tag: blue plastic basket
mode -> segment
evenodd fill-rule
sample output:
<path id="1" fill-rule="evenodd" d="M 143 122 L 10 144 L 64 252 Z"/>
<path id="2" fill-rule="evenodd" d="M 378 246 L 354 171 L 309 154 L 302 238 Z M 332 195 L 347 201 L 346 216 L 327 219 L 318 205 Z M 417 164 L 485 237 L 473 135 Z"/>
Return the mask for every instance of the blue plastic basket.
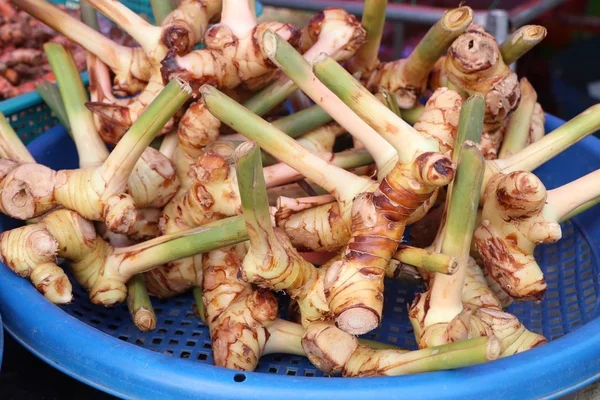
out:
<path id="1" fill-rule="evenodd" d="M 527 352 L 486 364 L 457 370 L 398 377 L 354 378 L 327 378 L 303 357 L 284 355 L 270 355 L 262 358 L 255 373 L 243 373 L 212 366 L 211 344 L 208 330 L 194 314 L 192 297 L 188 295 L 154 303 L 158 319 L 156 331 L 142 334 L 132 324 L 125 305 L 110 309 L 92 305 L 84 291 L 74 284 L 75 302 L 62 308 L 50 304 L 25 280 L 18 277 L 4 265 L 0 265 L 0 312 L 4 318 L 7 331 L 29 350 L 58 369 L 90 385 L 122 398 L 162 399 L 166 398 L 247 399 L 307 399 L 338 398 L 364 400 L 375 396 L 388 399 L 465 399 L 478 398 L 490 400 L 557 398 L 599 378 L 600 368 L 599 269 L 600 263 L 600 224 L 599 207 L 587 211 L 563 225 L 563 239 L 556 244 L 539 246 L 535 254 L 544 270 L 549 287 L 543 302 L 516 304 L 509 308 L 530 329 L 545 335 L 551 342 Z M 536 173 L 550 190 L 600 167 L 600 141 L 590 136 L 538 169 Z M 367 337 L 410 348 L 415 347 L 412 329 L 407 318 L 406 305 L 420 289 L 387 280 L 383 325 Z M 60 125 L 33 141 L 28 147 L 38 161 L 54 168 L 73 168 L 77 166 L 75 146 Z M 18 226 L 18 221 L 0 218 L 0 231 Z M 546 128 L 550 132 L 563 122 L 548 115 Z"/>
<path id="2" fill-rule="evenodd" d="M 0 317 L 0 370 L 1 372 L 3 354 L 4 344 L 4 338 L 3 325 L 1 315 Z"/>

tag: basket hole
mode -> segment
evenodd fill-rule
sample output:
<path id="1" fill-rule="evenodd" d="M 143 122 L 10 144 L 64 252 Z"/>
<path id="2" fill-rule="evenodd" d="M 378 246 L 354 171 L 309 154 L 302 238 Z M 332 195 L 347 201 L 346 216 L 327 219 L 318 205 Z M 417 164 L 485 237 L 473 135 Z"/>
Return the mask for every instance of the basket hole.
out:
<path id="1" fill-rule="evenodd" d="M 120 335 L 117 337 L 121 340 L 126 341 L 128 340 L 128 337 L 124 335 Z"/>
<path id="2" fill-rule="evenodd" d="M 175 333 L 175 335 L 183 335 L 184 333 L 184 332 L 180 330 L 176 330 Z"/>
<path id="3" fill-rule="evenodd" d="M 169 340 L 169 345 L 177 345 L 179 342 L 179 340 L 174 339 L 170 339 L 172 340 Z"/>
<path id="4" fill-rule="evenodd" d="M 192 353 L 185 351 L 181 353 L 181 358 L 190 358 L 190 354 Z"/>
<path id="5" fill-rule="evenodd" d="M 246 375 L 241 373 L 239 373 L 234 375 L 234 381 L 240 383 L 245 381 L 246 379 Z"/>
<path id="6" fill-rule="evenodd" d="M 160 338 L 156 338 L 152 340 L 152 343 L 158 345 L 162 343 L 162 339 Z"/>
<path id="7" fill-rule="evenodd" d="M 292 359 L 291 362 L 291 364 L 298 365 L 300 362 L 300 360 L 296 359 Z"/>
<path id="8" fill-rule="evenodd" d="M 144 344 L 144 340 L 140 338 L 138 338 L 135 340 L 135 344 L 138 345 L 142 345 Z"/>
<path id="9" fill-rule="evenodd" d="M 161 328 L 157 331 L 159 334 L 163 334 L 167 333 L 167 330 L 163 328 Z"/>
<path id="10" fill-rule="evenodd" d="M 199 353 L 197 357 L 198 360 L 202 360 L 202 361 L 207 359 L 207 355 L 203 353 Z"/>
<path id="11" fill-rule="evenodd" d="M 190 324 L 190 322 L 188 321 L 183 321 L 179 324 L 184 327 L 186 326 L 189 326 Z"/>
<path id="12" fill-rule="evenodd" d="M 279 370 L 275 367 L 270 367 L 268 370 L 269 373 L 277 373 L 278 371 Z"/>
<path id="13" fill-rule="evenodd" d="M 306 377 L 314 377 L 315 375 L 315 373 L 311 371 L 306 371 L 304 375 Z"/>
<path id="14" fill-rule="evenodd" d="M 203 346 L 205 348 L 206 348 L 210 349 L 211 347 L 211 343 L 209 342 L 205 342 Z"/>
<path id="15" fill-rule="evenodd" d="M 77 310 L 73 310 L 73 313 L 79 317 L 82 317 L 83 315 L 83 313 Z"/>
<path id="16" fill-rule="evenodd" d="M 296 376 L 296 371 L 294 370 L 290 370 L 288 369 L 286 373 L 286 375 L 291 376 Z"/>
<path id="17" fill-rule="evenodd" d="M 115 330 L 119 327 L 117 325 L 113 324 L 109 324 L 108 327 L 110 329 Z"/>
<path id="18" fill-rule="evenodd" d="M 195 331 L 192 333 L 192 337 L 196 337 L 201 336 L 201 332 Z"/>
<path id="19" fill-rule="evenodd" d="M 163 322 L 167 325 L 172 325 L 173 323 L 173 321 L 171 320 L 166 320 Z"/>
<path id="20" fill-rule="evenodd" d="M 186 344 L 186 346 L 191 347 L 195 346 L 195 342 L 193 341 L 187 341 Z"/>

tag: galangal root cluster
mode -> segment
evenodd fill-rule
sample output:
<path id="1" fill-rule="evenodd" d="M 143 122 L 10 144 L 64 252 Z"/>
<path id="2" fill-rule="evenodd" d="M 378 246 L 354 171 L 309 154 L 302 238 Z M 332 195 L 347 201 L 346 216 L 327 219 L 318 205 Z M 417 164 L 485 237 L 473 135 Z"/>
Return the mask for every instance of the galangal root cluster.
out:
<path id="1" fill-rule="evenodd" d="M 338 7 L 317 12 L 303 27 L 280 21 L 258 21 L 249 0 L 182 0 L 177 8 L 155 6 L 156 25 L 150 24 L 116 0 L 90 0 L 82 21 L 43 0 L 12 0 L 13 4 L 84 48 L 90 83 L 87 92 L 78 76 L 78 58 L 56 42 L 43 46 L 58 87 L 48 89 L 47 102 L 64 123 L 77 149 L 79 164 L 58 172 L 35 161 L 5 118 L 0 118 L 0 211 L 27 224 L 0 234 L 0 260 L 18 275 L 30 279 L 38 291 L 57 305 L 72 301 L 72 284 L 58 259 L 65 260 L 75 280 L 89 292 L 90 302 L 109 307 L 126 302 L 133 322 L 144 333 L 157 327 L 151 296 L 166 298 L 192 292 L 200 318 L 210 331 L 214 364 L 242 371 L 255 371 L 263 354 L 284 353 L 305 356 L 324 373 L 355 377 L 411 374 L 474 365 L 532 349 L 548 340 L 529 329 L 507 308 L 512 301 L 541 301 L 547 289 L 542 267 L 534 259 L 535 246 L 561 240 L 561 222 L 599 202 L 598 170 L 550 191 L 532 171 L 600 127 L 600 106 L 593 106 L 546 136 L 543 111 L 530 81 L 518 77 L 508 66 L 546 37 L 545 28 L 531 25 L 517 30 L 501 44 L 473 21 L 473 10 L 465 6 L 447 11 L 406 59 L 381 63 L 378 52 L 385 19 L 386 0 L 366 0 L 362 22 Z M 378 328 L 386 316 L 384 305 L 386 278 L 424 282 L 425 288 L 407 306 L 418 350 L 411 351 L 358 337 Z M 94 10 L 102 12 L 140 45 L 124 46 L 98 32 Z M 280 296 L 290 297 L 289 313 L 280 315 Z M 287 116 L 283 105 L 288 98 L 295 111 Z"/>

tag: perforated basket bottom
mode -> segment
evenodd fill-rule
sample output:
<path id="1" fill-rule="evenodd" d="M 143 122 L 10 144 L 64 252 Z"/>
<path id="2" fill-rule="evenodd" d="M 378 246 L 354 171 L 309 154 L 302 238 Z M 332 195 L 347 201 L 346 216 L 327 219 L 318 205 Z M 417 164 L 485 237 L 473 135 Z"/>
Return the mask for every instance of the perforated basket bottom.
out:
<path id="1" fill-rule="evenodd" d="M 542 334 L 551 341 L 576 329 L 595 317 L 597 313 L 597 274 L 590 247 L 575 224 L 568 222 L 562 225 L 563 239 L 552 245 L 537 246 L 536 258 L 544 270 L 549 287 L 543 301 L 537 304 L 532 302 L 513 304 L 508 310 L 516 315 L 529 329 Z M 212 365 L 211 343 L 208 329 L 195 314 L 193 298 L 189 294 L 166 300 L 152 299 L 157 316 L 157 329 L 149 333 L 141 333 L 131 322 L 127 307 L 123 304 L 113 310 L 90 304 L 87 293 L 78 285 L 74 286 L 75 301 L 70 305 L 63 308 L 66 312 L 103 332 L 130 343 L 170 356 L 183 358 Z M 407 316 L 407 306 L 422 287 L 403 284 L 397 281 L 386 280 L 383 325 L 365 337 L 411 349 L 416 348 L 413 332 Z M 275 354 L 262 357 L 257 372 L 296 376 L 324 376 L 305 357 Z"/>

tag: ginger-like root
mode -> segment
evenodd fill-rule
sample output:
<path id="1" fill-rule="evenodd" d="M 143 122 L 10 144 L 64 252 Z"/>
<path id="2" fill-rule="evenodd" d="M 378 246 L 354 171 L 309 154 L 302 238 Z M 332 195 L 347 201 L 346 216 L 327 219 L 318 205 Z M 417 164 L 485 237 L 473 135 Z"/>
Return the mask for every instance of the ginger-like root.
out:
<path id="1" fill-rule="evenodd" d="M 473 19 L 473 11 L 468 7 L 461 7 L 447 11 L 437 24 L 433 26 L 422 41 L 408 58 L 394 61 L 376 64 L 374 68 L 361 62 L 350 63 L 350 72 L 359 73 L 361 81 L 368 90 L 374 93 L 384 90 L 395 95 L 398 106 L 402 109 L 410 109 L 414 106 L 425 90 L 429 73 L 434 68 L 438 60 L 450 46 L 455 38 L 465 31 Z"/>
<path id="2" fill-rule="evenodd" d="M 367 376 L 391 376 L 439 370 L 458 368 L 463 366 L 472 365 L 494 360 L 500 355 L 501 349 L 500 342 L 495 337 L 481 338 L 453 344 L 415 351 L 410 351 L 402 349 L 375 349 L 362 344 L 353 336 L 337 328 L 328 322 L 311 324 L 302 338 L 302 345 L 310 361 L 322 371 L 331 374 L 341 372 L 346 377 Z"/>
<path id="3" fill-rule="evenodd" d="M 484 130 L 481 143 L 482 151 L 485 157 L 489 159 L 496 158 L 502 139 L 504 126 L 508 117 L 518 106 L 520 99 L 520 91 L 518 77 L 502 60 L 498 44 L 495 39 L 481 28 L 471 26 L 467 31 L 458 37 L 451 46 L 444 63 L 444 73 L 449 83 L 469 94 L 480 93 L 485 96 L 486 106 L 486 112 L 484 122 Z"/>
<path id="4" fill-rule="evenodd" d="M 180 196 L 176 197 L 166 205 L 160 218 L 159 229 L 164 235 L 195 227 L 240 213 L 241 209 L 237 190 L 235 170 L 232 164 L 233 146 L 225 142 L 217 143 L 209 149 L 199 158 L 191 169 L 191 173 L 194 178 L 190 188 Z M 147 287 L 153 295 L 163 298 L 182 293 L 195 286 L 199 286 L 202 279 L 201 256 L 177 260 L 146 273 Z"/>
<path id="5" fill-rule="evenodd" d="M 33 224 L 0 233 L 0 261 L 5 264 L 19 276 L 30 279 L 38 291 L 44 295 L 47 299 L 56 304 L 66 304 L 72 301 L 72 285 L 62 269 L 55 264 L 58 247 L 58 241 L 46 230 L 42 224 Z"/>
<path id="6" fill-rule="evenodd" d="M 153 239 L 133 246 L 114 248 L 97 235 L 93 224 L 71 210 L 61 209 L 50 213 L 44 217 L 40 223 L 58 241 L 58 256 L 69 260 L 75 277 L 89 293 L 92 303 L 108 306 L 124 301 L 127 295 L 127 288 L 125 284 L 132 276 L 148 271 L 158 266 L 181 258 L 190 257 L 223 246 L 227 246 L 242 242 L 246 237 L 243 227 L 243 220 L 235 218 L 208 225 L 200 229 L 189 230 Z"/>
<path id="7" fill-rule="evenodd" d="M 293 246 L 300 250 L 325 251 L 335 251 L 340 249 L 350 239 L 350 230 L 338 203 L 334 202 L 293 213 L 285 214 L 275 214 L 276 224 L 279 228 L 284 230 L 290 239 Z"/>
<path id="8" fill-rule="evenodd" d="M 382 297 L 384 273 L 402 235 L 407 218 L 429 198 L 436 188 L 446 184 L 454 177 L 454 168 L 449 159 L 435 151 L 437 142 L 422 137 L 415 131 L 406 132 L 404 139 L 414 139 L 413 151 L 404 152 L 406 163 L 397 163 L 380 184 L 354 175 L 327 163 L 275 129 L 259 117 L 255 116 L 216 89 L 205 85 L 201 90 L 206 103 L 212 113 L 228 125 L 236 127 L 240 132 L 258 142 L 268 152 L 277 154 L 289 164 L 301 170 L 310 179 L 336 196 L 342 215 L 346 214 L 351 216 L 353 234 L 343 259 L 326 270 L 325 289 L 329 304 L 339 326 L 353 333 L 363 333 L 374 329 L 379 323 L 383 306 Z M 289 45 L 276 35 L 266 32 L 263 45 L 272 54 L 281 50 L 288 53 L 295 52 Z M 347 185 L 340 187 L 339 181 L 346 180 Z M 247 120 L 245 126 L 240 126 L 241 120 Z M 280 62 L 280 54 L 272 57 Z M 373 98 L 374 103 L 383 107 L 377 100 Z"/>
<path id="9" fill-rule="evenodd" d="M 137 208 L 154 208 L 158 209 L 164 207 L 174 196 L 179 188 L 179 183 L 173 162 L 157 150 L 151 147 L 147 147 L 136 164 L 127 182 L 127 190 L 130 193 Z"/>
<path id="10" fill-rule="evenodd" d="M 106 143 L 117 144 L 131 126 L 142 114 L 148 106 L 164 87 L 161 77 L 155 73 L 150 77 L 149 82 L 140 93 L 133 97 L 123 98 L 118 98 L 113 95 L 110 85 L 110 77 L 108 68 L 100 59 L 91 57 L 91 61 L 88 65 L 88 70 L 90 82 L 90 102 L 86 103 L 86 107 L 94 114 L 94 120 L 99 134 Z M 173 129 L 176 120 L 169 120 L 158 134 L 163 135 Z"/>
<path id="11" fill-rule="evenodd" d="M 203 257 L 203 275 L 202 288 L 205 317 L 211 333 L 213 356 L 215 365 L 238 370 L 253 371 L 256 367 L 261 356 L 268 353 L 281 352 L 303 355 L 300 339 L 304 331 L 301 326 L 277 318 L 277 300 L 272 292 L 261 289 L 256 290 L 249 284 L 239 279 L 238 270 L 245 252 L 244 244 L 208 252 Z"/>
<path id="12" fill-rule="evenodd" d="M 136 222 L 136 209 L 132 197 L 125 193 L 130 175 L 148 145 L 166 121 L 177 111 L 190 95 L 190 88 L 182 83 L 172 81 L 148 108 L 146 117 L 139 119 L 101 165 L 73 170 L 54 171 L 40 164 L 22 164 L 8 173 L 0 185 L 0 211 L 18 219 L 28 219 L 42 214 L 58 205 L 77 211 L 85 218 L 95 221 L 103 221 L 111 231 L 118 233 L 128 233 Z"/>
<path id="13" fill-rule="evenodd" d="M 67 13 L 61 10 L 56 6 L 44 0 L 14 0 L 13 3 L 18 7 L 81 46 L 101 59 L 103 63 L 108 64 L 115 75 L 114 81 L 115 87 L 128 93 L 133 94 L 140 90 L 151 77 L 151 65 L 141 49 L 119 45 Z"/>
<path id="14" fill-rule="evenodd" d="M 542 271 L 532 255 L 536 244 L 545 243 L 553 243 L 561 238 L 561 230 L 558 223 L 548 219 L 543 211 L 546 201 L 546 190 L 541 181 L 532 173 L 522 172 L 514 172 L 507 175 L 497 175 L 491 179 L 486 188 L 481 222 L 474 234 L 474 241 L 488 272 L 512 298 L 527 300 L 540 300 L 547 288 Z"/>
<path id="15" fill-rule="evenodd" d="M 454 176 L 454 168 L 448 159 L 436 153 L 422 153 L 410 165 L 398 163 L 373 193 L 364 193 L 355 198 L 352 208 L 352 235 L 341 261 L 333 264 L 327 271 L 325 278 L 325 289 L 331 310 L 336 319 L 337 326 L 349 333 L 365 333 L 375 328 L 381 320 L 382 307 L 383 279 L 385 271 L 403 233 L 406 220 L 431 194 L 436 188 L 448 183 Z"/>
<path id="16" fill-rule="evenodd" d="M 425 106 L 423 114 L 414 125 L 414 128 L 425 136 L 430 136 L 436 139 L 440 145 L 441 152 L 448 154 L 454 149 L 454 144 L 463 100 L 459 93 L 453 90 L 446 88 L 438 88 L 428 100 Z"/>
<path id="17" fill-rule="evenodd" d="M 303 258 L 293 247 L 284 231 L 272 226 L 260 153 L 260 149 L 254 142 L 245 142 L 236 149 L 236 169 L 241 200 L 250 242 L 250 247 L 242 265 L 240 272 L 243 279 L 259 286 L 279 291 L 284 289 L 299 305 L 303 326 L 313 321 L 329 318 L 329 309 L 323 290 L 323 273 Z"/>
<path id="18" fill-rule="evenodd" d="M 462 300 L 463 304 L 473 310 L 481 308 L 495 309 L 502 310 L 503 306 L 500 300 L 490 288 L 482 270 L 477 263 L 472 257 L 469 257 L 465 279 L 465 284 L 462 293 Z"/>
<path id="19" fill-rule="evenodd" d="M 481 321 L 489 327 L 495 337 L 499 338 L 501 345 L 500 357 L 510 356 L 536 347 L 547 343 L 547 339 L 541 335 L 537 334 L 526 329 L 524 325 L 513 315 L 496 309 L 481 308 L 476 311 L 476 315 Z"/>
<path id="20" fill-rule="evenodd" d="M 354 55 L 364 41 L 365 37 L 365 32 L 357 19 L 342 8 L 331 7 L 323 10 L 314 15 L 302 31 L 299 48 L 305 59 L 311 60 L 320 53 L 324 52 L 330 55 L 335 59 L 339 61 L 343 61 L 347 60 Z"/>
<path id="21" fill-rule="evenodd" d="M 220 2 L 215 0 L 208 1 L 195 5 L 186 1 L 179 6 L 183 9 L 174 10 L 165 20 L 166 24 L 161 27 L 155 27 L 149 24 L 139 16 L 123 5 L 106 0 L 89 0 L 90 4 L 118 24 L 140 44 L 150 65 L 150 75 L 147 86 L 137 96 L 124 99 L 118 99 L 113 96 L 106 82 L 108 80 L 106 68 L 102 68 L 102 62 L 98 59 L 95 69 L 89 72 L 92 83 L 92 102 L 88 103 L 88 107 L 95 115 L 96 123 L 103 138 L 110 143 L 116 143 L 129 126 L 139 118 L 147 107 L 164 87 L 164 82 L 169 80 L 162 77 L 160 69 L 161 63 L 169 53 L 182 54 L 195 45 L 189 41 L 195 40 L 203 34 L 202 29 L 206 29 L 209 22 L 220 9 Z M 164 134 L 172 130 L 180 115 L 175 115 L 173 119 L 167 122 L 160 133 Z M 188 28 L 193 25 L 193 34 Z M 194 38 L 190 38 L 190 33 Z"/>
<path id="22" fill-rule="evenodd" d="M 228 26 L 222 22 L 208 29 L 206 36 L 206 49 L 196 50 L 180 58 L 172 50 L 162 62 L 162 74 L 164 78 L 180 77 L 186 80 L 196 89 L 206 83 L 214 84 L 225 89 L 233 89 L 242 84 L 251 89 L 260 88 L 274 76 L 276 69 L 262 51 L 256 52 L 260 48 L 257 44 L 264 31 L 273 29 L 296 46 L 301 33 L 292 25 L 273 22 L 262 23 L 245 30 L 240 26 Z M 220 122 L 209 114 L 202 102 L 196 102 L 183 116 L 183 125 L 179 127 L 178 132 L 184 151 L 191 155 L 198 155 L 201 148 L 218 136 Z"/>

